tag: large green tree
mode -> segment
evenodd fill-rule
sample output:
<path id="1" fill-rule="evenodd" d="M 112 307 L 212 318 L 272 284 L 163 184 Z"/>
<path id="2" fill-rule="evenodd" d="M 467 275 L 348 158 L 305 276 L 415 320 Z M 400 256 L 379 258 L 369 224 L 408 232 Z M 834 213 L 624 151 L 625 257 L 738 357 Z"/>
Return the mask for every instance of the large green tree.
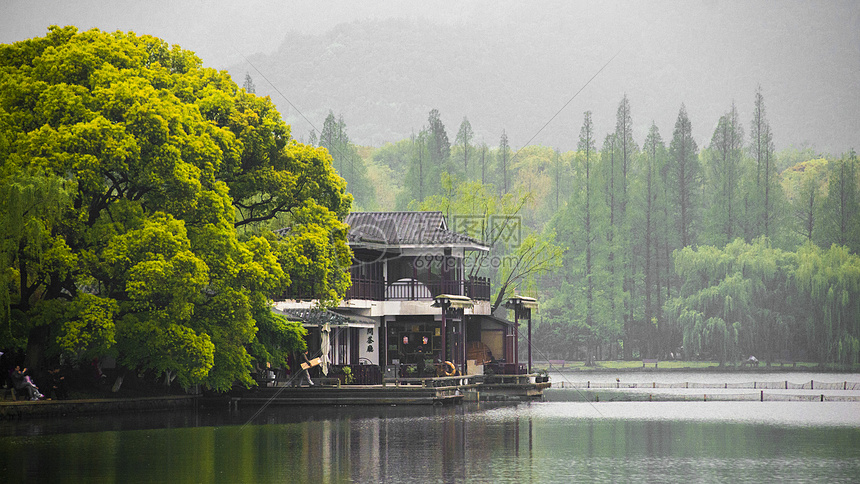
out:
<path id="1" fill-rule="evenodd" d="M 325 301 L 336 299 L 347 289 L 349 253 L 342 221 L 352 203 L 325 150 L 295 143 L 269 98 L 259 98 L 238 87 L 226 73 L 203 67 L 195 55 L 151 36 L 51 27 L 46 36 L 0 47 L 0 215 L 4 223 L 0 259 L 3 342 L 27 347 L 31 365 L 46 355 L 63 353 L 74 359 L 113 354 L 126 369 L 154 371 L 185 386 L 200 383 L 222 391 L 238 381 L 248 385 L 254 358 L 285 364 L 286 351 L 303 347 L 301 327 L 272 315 L 268 303 L 271 296 L 301 285 Z M 268 228 L 285 228 L 278 237 Z"/>

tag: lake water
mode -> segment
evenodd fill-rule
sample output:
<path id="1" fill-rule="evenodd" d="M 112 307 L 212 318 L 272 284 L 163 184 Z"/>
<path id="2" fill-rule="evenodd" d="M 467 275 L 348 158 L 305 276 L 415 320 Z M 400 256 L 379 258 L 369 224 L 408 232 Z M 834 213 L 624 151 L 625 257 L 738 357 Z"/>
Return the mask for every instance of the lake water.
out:
<path id="1" fill-rule="evenodd" d="M 590 402 L 549 401 L 519 404 L 467 404 L 451 406 L 277 407 L 258 409 L 194 411 L 0 422 L 0 482 L 232 482 L 511 482 L 857 482 L 860 475 L 860 402 Z"/>

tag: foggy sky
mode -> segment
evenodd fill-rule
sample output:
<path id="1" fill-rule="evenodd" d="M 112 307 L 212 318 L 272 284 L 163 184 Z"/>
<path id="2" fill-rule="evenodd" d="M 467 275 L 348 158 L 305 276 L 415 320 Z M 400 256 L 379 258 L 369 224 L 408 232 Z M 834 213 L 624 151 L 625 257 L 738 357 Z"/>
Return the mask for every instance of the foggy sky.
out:
<path id="1" fill-rule="evenodd" d="M 626 92 L 633 108 L 634 136 L 641 144 L 652 119 L 668 142 L 680 104 L 685 102 L 699 147 L 706 146 L 720 115 L 735 101 L 745 126 L 750 122 L 755 88 L 761 84 L 777 148 L 809 143 L 819 150 L 837 154 L 860 146 L 860 1 L 663 2 L 567 2 L 349 1 L 231 2 L 222 0 L 190 2 L 162 1 L 4 1 L 0 6 L 0 44 L 44 35 L 49 24 L 75 25 L 80 29 L 122 30 L 154 35 L 197 53 L 207 66 L 235 71 L 245 57 L 277 51 L 289 31 L 319 36 L 343 22 L 394 17 L 468 29 L 494 29 L 522 41 L 546 42 L 543 33 L 518 29 L 522 24 L 542 25 L 560 41 L 581 44 L 582 59 L 558 59 L 557 78 L 547 83 L 547 93 L 524 93 L 520 102 L 528 101 L 528 95 L 546 95 L 545 116 L 524 121 L 512 144 L 519 147 L 539 131 L 607 60 L 618 52 L 618 57 L 531 142 L 570 149 L 576 139 L 559 142 L 560 133 L 576 138 L 584 110 L 593 110 L 598 134 L 614 130 L 615 107 Z M 481 122 L 468 112 L 441 111 L 451 139 L 464 115 L 480 130 Z M 529 67 L 529 59 L 517 58 L 505 66 L 509 76 Z M 378 145 L 385 139 L 353 139 Z M 426 117 L 414 120 L 416 130 L 426 122 Z M 308 126 L 294 126 L 294 132 L 307 133 Z M 517 110 L 516 101 L 499 109 Z M 424 101 L 432 107 L 440 103 L 433 98 Z M 289 98 L 289 86 L 278 86 Z M 291 99 L 301 111 L 302 99 Z M 279 108 L 284 101 L 272 96 Z M 501 132 L 496 125 L 485 129 Z M 337 114 L 339 106 L 328 106 Z"/>

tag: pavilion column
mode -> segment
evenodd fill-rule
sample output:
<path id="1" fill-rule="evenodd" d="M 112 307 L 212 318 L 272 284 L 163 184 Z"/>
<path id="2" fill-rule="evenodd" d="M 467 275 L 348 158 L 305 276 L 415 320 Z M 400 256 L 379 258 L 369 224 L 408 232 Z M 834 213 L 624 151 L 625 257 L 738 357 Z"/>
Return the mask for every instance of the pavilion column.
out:
<path id="1" fill-rule="evenodd" d="M 528 319 L 527 337 L 528 353 L 528 373 L 531 373 L 532 369 L 531 324 L 531 309 L 537 308 L 537 302 L 534 298 L 522 296 L 514 296 L 506 302 L 505 307 L 514 311 L 515 315 L 514 331 L 515 335 L 515 341 L 514 348 L 515 356 L 514 360 L 518 371 L 518 342 L 519 320 L 520 315 Z"/>

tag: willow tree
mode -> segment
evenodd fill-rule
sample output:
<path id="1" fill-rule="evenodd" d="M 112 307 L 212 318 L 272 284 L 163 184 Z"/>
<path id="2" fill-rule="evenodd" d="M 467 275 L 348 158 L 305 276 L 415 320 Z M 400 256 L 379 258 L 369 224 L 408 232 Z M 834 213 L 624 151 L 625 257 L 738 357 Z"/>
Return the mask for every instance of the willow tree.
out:
<path id="1" fill-rule="evenodd" d="M 0 217 L 5 222 L 2 241 L 3 331 L 17 345 L 26 346 L 32 367 L 47 353 L 83 359 L 110 354 L 131 371 L 152 371 L 185 386 L 200 383 L 222 391 L 238 381 L 248 385 L 254 358 L 284 365 L 286 351 L 303 347 L 301 327 L 272 315 L 268 298 L 300 284 L 314 284 L 312 290 L 325 300 L 337 299 L 348 288 L 346 229 L 342 222 L 352 203 L 325 150 L 295 143 L 269 98 L 259 98 L 238 87 L 225 73 L 203 67 L 195 55 L 150 36 L 51 27 L 46 36 L 0 47 Z M 273 224 L 285 229 L 280 238 L 267 229 Z"/>
<path id="2" fill-rule="evenodd" d="M 799 341 L 808 347 L 809 355 L 822 363 L 831 362 L 857 365 L 860 361 L 860 256 L 851 253 L 847 247 L 835 245 L 826 250 L 808 242 L 797 252 L 797 268 L 794 281 L 798 296 L 796 303 L 798 315 L 804 330 L 797 333 Z"/>
<path id="3" fill-rule="evenodd" d="M 794 329 L 795 320 L 791 310 L 785 303 L 790 290 L 791 275 L 796 263 L 795 254 L 771 247 L 767 239 L 759 238 L 751 245 L 738 238 L 721 249 L 713 246 L 687 247 L 675 253 L 675 270 L 683 281 L 681 294 L 667 303 L 667 313 L 682 327 L 684 345 L 687 350 L 718 359 L 721 365 L 741 354 L 756 354 L 770 362 L 789 350 L 789 335 Z"/>

